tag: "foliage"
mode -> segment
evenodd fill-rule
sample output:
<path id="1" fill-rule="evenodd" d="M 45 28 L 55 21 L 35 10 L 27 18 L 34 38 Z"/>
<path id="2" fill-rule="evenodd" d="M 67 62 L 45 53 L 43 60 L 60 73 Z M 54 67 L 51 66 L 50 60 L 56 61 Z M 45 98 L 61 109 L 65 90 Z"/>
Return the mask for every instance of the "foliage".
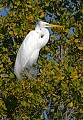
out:
<path id="1" fill-rule="evenodd" d="M 0 113 L 0 118 L 5 117 L 14 120 L 40 120 L 40 119 L 44 120 L 44 116 L 41 115 L 45 109 L 49 119 L 50 120 L 59 120 L 63 118 L 65 120 L 69 119 L 71 117 L 76 118 L 74 119 L 79 120 L 83 119 L 82 100 L 83 96 L 83 92 L 82 88 L 83 84 L 83 51 L 83 28 L 82 23 L 83 19 L 82 12 L 83 12 L 82 5 L 82 0 L 48 0 L 32 0 L 22 0 L 24 1 L 18 0 L 7 0 L 9 1 L 3 0 L 0 5 L 1 9 L 5 8 L 6 4 L 9 9 L 8 14 L 4 17 L 0 17 L 1 22 L 0 31 L 0 52 L 1 50 L 0 57 Z M 35 25 L 38 20 L 43 20 L 54 24 L 58 23 L 64 27 L 61 29 L 54 29 L 54 27 L 50 33 L 51 35 L 49 42 L 40 52 L 40 57 L 36 66 L 39 70 L 36 80 L 23 80 L 20 82 L 15 78 L 13 70 L 16 54 L 23 40 L 28 32 L 35 28 Z M 48 106 L 50 102 L 51 107 Z"/>

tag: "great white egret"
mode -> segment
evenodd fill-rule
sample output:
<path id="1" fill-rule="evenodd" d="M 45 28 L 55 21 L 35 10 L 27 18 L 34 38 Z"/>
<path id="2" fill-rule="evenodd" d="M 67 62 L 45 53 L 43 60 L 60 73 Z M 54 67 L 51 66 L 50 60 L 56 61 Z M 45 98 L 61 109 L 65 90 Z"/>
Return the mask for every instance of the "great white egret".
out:
<path id="1" fill-rule="evenodd" d="M 30 32 L 28 34 L 25 38 L 20 47 L 18 51 L 15 63 L 14 69 L 14 73 L 19 80 L 22 80 L 21 76 L 20 75 L 20 74 L 23 70 L 27 68 L 30 69 L 33 64 L 37 61 L 39 54 L 40 49 L 46 45 L 49 39 L 49 32 L 47 28 L 48 27 L 61 27 L 60 25 L 56 25 L 50 24 L 49 23 L 40 21 L 37 25 L 35 29 L 36 30 L 33 30 Z"/>

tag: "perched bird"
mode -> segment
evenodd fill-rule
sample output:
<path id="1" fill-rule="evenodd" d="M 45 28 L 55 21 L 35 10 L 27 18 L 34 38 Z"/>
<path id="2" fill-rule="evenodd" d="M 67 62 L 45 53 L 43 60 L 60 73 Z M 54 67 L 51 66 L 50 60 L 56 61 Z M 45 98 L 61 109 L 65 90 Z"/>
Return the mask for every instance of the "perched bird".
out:
<path id="1" fill-rule="evenodd" d="M 49 23 L 40 21 L 37 25 L 35 29 L 28 33 L 21 45 L 18 51 L 15 63 L 14 69 L 14 73 L 19 80 L 22 80 L 21 76 L 20 75 L 20 74 L 23 70 L 27 68 L 29 70 L 36 61 L 37 61 L 39 54 L 40 49 L 46 45 L 49 39 L 49 32 L 47 28 L 48 27 L 61 27 L 60 25 L 56 25 L 50 24 Z"/>

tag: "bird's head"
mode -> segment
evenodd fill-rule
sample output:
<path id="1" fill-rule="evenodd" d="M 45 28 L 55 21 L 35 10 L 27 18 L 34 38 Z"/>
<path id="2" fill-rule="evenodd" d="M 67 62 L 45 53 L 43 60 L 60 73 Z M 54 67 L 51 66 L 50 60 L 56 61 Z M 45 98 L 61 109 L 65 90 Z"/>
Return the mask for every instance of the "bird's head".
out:
<path id="1" fill-rule="evenodd" d="M 47 27 L 57 27 L 61 28 L 63 26 L 57 25 L 50 24 L 46 22 L 40 21 L 38 24 L 39 28 L 41 29 Z"/>
<path id="2" fill-rule="evenodd" d="M 38 23 L 35 29 L 38 33 L 41 33 L 41 29 L 43 28 L 52 27 L 56 27 L 61 28 L 63 26 L 50 24 L 46 22 L 41 21 L 39 22 Z"/>

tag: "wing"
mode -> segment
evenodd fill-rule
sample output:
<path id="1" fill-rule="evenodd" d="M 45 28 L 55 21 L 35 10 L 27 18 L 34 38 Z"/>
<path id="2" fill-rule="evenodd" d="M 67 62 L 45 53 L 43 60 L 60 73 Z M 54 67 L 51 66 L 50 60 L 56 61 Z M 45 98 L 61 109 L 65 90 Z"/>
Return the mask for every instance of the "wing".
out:
<path id="1" fill-rule="evenodd" d="M 26 37 L 23 42 L 18 52 L 21 64 L 22 67 L 26 66 L 25 65 L 31 57 L 35 50 L 37 50 L 37 42 L 39 39 L 39 34 L 37 32 L 33 31 L 31 31 Z"/>
<path id="2" fill-rule="evenodd" d="M 16 76 L 20 76 L 20 73 L 23 69 L 24 67 L 25 69 L 26 63 L 28 68 L 29 64 L 31 65 L 31 62 L 27 62 L 30 61 L 30 57 L 31 58 L 35 59 L 34 58 L 30 56 L 33 56 L 34 51 L 38 50 L 37 49 L 37 41 L 38 41 L 40 36 L 39 35 L 36 31 L 31 31 L 26 37 L 21 45 L 21 46 L 18 51 L 15 64 L 14 71 L 14 72 Z M 34 61 L 35 60 L 32 60 L 32 65 Z M 35 54 L 34 55 L 35 57 Z"/>

